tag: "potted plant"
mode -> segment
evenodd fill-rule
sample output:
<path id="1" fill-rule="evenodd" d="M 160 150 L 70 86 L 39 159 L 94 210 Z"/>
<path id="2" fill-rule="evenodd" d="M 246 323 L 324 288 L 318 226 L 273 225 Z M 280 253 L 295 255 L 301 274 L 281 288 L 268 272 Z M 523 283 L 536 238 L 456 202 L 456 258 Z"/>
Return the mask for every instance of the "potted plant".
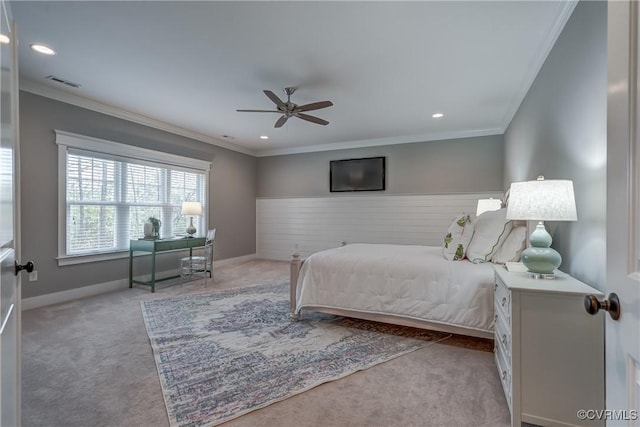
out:
<path id="1" fill-rule="evenodd" d="M 148 218 L 148 222 L 152 225 L 153 238 L 159 238 L 159 232 L 161 224 L 161 221 L 155 217 L 153 216 L 152 216 Z"/>

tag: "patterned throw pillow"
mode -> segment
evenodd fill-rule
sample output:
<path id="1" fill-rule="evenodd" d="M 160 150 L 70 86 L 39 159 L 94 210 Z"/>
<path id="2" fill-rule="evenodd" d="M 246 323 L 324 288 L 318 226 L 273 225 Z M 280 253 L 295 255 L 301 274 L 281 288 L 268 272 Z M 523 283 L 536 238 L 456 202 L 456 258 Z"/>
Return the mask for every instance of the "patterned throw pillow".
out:
<path id="1" fill-rule="evenodd" d="M 460 214 L 451 223 L 443 240 L 443 254 L 446 259 L 451 261 L 455 261 L 464 259 L 468 245 L 473 235 L 474 228 L 469 215 L 465 214 Z"/>

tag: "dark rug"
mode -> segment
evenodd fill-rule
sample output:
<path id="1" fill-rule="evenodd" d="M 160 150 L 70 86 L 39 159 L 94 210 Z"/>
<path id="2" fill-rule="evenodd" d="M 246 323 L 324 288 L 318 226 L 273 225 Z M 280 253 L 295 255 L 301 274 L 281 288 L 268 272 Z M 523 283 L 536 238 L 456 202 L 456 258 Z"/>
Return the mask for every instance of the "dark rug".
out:
<path id="1" fill-rule="evenodd" d="M 300 321 L 292 320 L 289 315 L 289 283 L 278 283 L 140 302 L 142 313 L 153 350 L 171 426 L 213 426 L 287 398 L 324 383 L 338 379 L 447 338 L 448 334 L 315 313 L 306 313 Z"/>

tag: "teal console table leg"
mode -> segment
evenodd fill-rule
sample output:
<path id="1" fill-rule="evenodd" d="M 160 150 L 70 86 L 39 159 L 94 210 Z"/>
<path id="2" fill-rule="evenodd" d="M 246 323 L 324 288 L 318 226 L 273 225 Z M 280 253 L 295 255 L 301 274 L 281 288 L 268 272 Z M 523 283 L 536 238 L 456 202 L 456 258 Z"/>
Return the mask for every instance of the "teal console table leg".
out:
<path id="1" fill-rule="evenodd" d="M 155 291 L 155 281 L 156 261 L 156 252 L 155 249 L 152 253 L 152 257 L 151 274 L 151 283 L 152 293 L 156 292 Z"/>
<path id="2" fill-rule="evenodd" d="M 133 269 L 132 265 L 133 261 L 133 252 L 134 251 L 130 250 L 129 257 L 129 288 L 132 288 L 133 284 Z"/>

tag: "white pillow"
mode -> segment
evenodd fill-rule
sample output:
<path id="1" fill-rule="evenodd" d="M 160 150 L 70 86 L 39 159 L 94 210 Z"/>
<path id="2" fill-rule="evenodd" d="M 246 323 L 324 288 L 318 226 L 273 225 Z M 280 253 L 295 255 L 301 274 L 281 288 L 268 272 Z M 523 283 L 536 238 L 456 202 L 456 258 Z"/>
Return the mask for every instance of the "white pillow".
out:
<path id="1" fill-rule="evenodd" d="M 502 245 L 492 258 L 492 262 L 499 264 L 504 264 L 507 262 L 516 262 L 520 260 L 520 256 L 526 245 L 527 230 L 527 226 L 517 226 L 512 228 L 512 230 L 504 241 Z"/>
<path id="2" fill-rule="evenodd" d="M 448 231 L 443 240 L 443 254 L 446 259 L 451 261 L 455 261 L 464 259 L 468 245 L 472 238 L 474 231 L 474 227 L 469 215 L 465 214 L 461 214 L 454 218 L 448 229 Z"/>
<path id="3" fill-rule="evenodd" d="M 493 211 L 488 211 L 483 213 L 477 217 L 474 223 L 474 234 L 472 239 L 468 246 L 467 253 L 467 257 L 474 263 L 488 262 L 501 246 L 511 230 L 512 226 L 512 222 L 506 220 L 506 208 Z"/>

